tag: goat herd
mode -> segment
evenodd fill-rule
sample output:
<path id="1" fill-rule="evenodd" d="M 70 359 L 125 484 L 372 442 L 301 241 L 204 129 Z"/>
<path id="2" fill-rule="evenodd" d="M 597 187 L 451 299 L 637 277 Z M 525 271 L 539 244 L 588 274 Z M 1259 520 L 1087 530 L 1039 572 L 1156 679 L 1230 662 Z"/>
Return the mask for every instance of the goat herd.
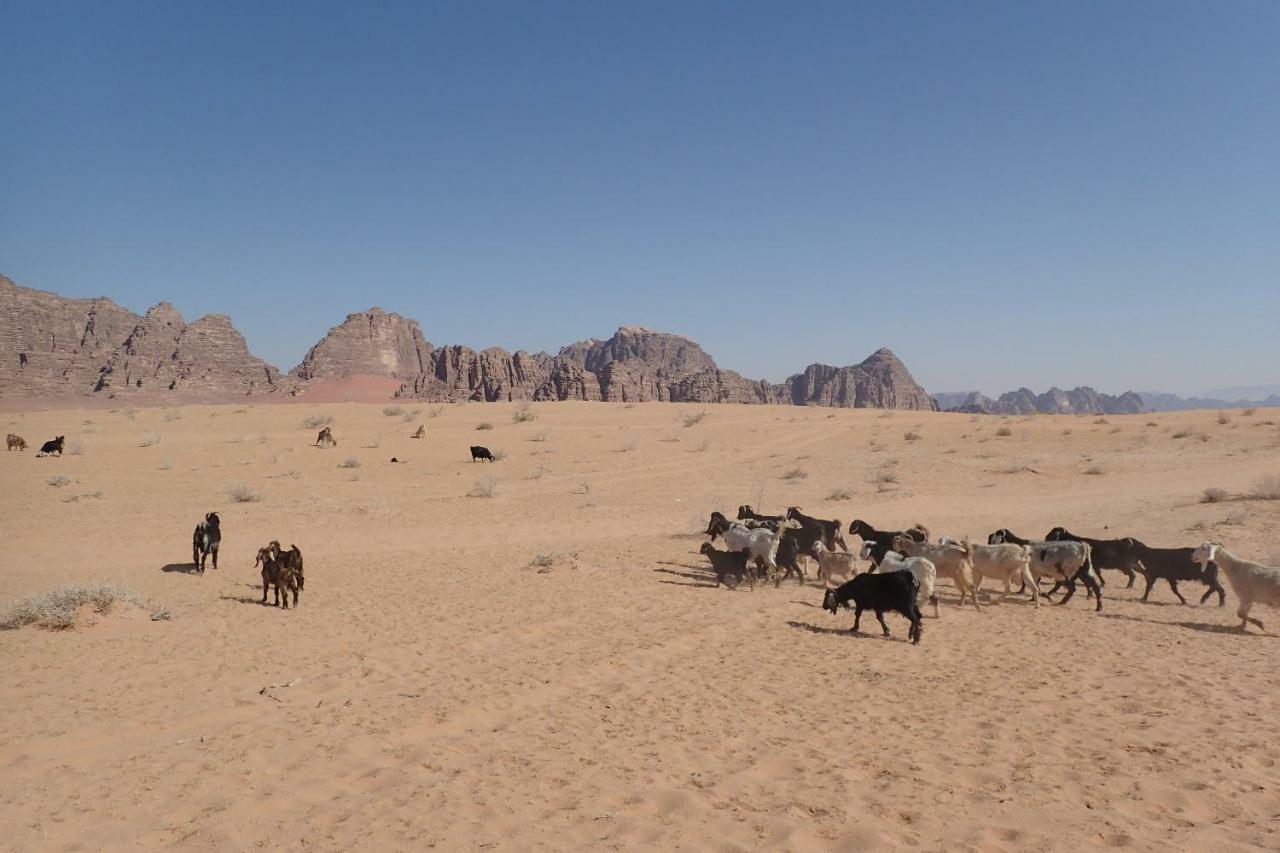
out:
<path id="1" fill-rule="evenodd" d="M 278 540 L 273 540 L 258 550 L 254 568 L 260 566 L 263 590 L 262 603 L 266 605 L 269 586 L 274 588 L 275 597 L 273 604 L 286 610 L 289 606 L 289 593 L 292 592 L 294 607 L 298 605 L 299 593 L 304 587 L 303 558 L 300 550 L 295 544 L 286 552 Z M 192 540 L 192 562 L 198 572 L 204 574 L 206 558 L 211 558 L 213 569 L 218 569 L 218 555 L 222 540 L 220 518 L 216 512 L 210 512 L 195 528 Z"/>
<path id="2" fill-rule="evenodd" d="M 1217 592 L 1219 606 L 1225 605 L 1225 591 L 1219 580 L 1220 568 L 1238 598 L 1242 632 L 1251 623 L 1262 629 L 1262 622 L 1248 615 L 1254 603 L 1280 607 L 1280 569 L 1237 558 L 1218 542 L 1205 542 L 1195 548 L 1153 548 L 1134 538 L 1093 539 L 1072 534 L 1065 527 L 1055 527 L 1040 540 L 1025 539 L 1004 528 L 991 533 L 985 545 L 942 537 L 931 543 L 928 530 L 920 524 L 905 530 L 878 530 L 863 520 L 852 521 L 847 531 L 863 540 L 856 556 L 847 546 L 842 522 L 809 517 L 798 507 L 790 507 L 784 516 L 761 515 L 745 504 L 732 521 L 720 512 L 712 512 L 701 551 L 710 562 L 718 584 L 734 588 L 747 580 L 753 590 L 762 570 L 778 586 L 788 576 L 804 583 L 804 561 L 817 560 L 817 576 L 825 585 L 823 608 L 834 614 L 842 607 L 855 609 L 854 633 L 858 631 L 863 610 L 874 611 L 886 637 L 891 635 L 882 615 L 887 612 L 899 613 L 910 621 L 909 640 L 918 644 L 922 634 L 921 600 L 928 600 L 936 618 L 939 614 L 935 585 L 939 577 L 948 578 L 960 592 L 959 606 L 968 598 L 979 611 L 977 591 L 985 578 L 1004 583 L 1003 599 L 1012 593 L 1015 580 L 1039 607 L 1041 579 L 1051 578 L 1055 585 L 1043 595 L 1049 600 L 1063 586 L 1067 590 L 1059 605 L 1071 600 L 1079 580 L 1102 610 L 1102 569 L 1122 571 L 1131 588 L 1140 572 L 1147 582 L 1141 601 L 1146 602 L 1156 581 L 1164 579 L 1182 604 L 1187 603 L 1177 588 L 1180 581 L 1199 581 L 1208 587 L 1199 603 Z M 724 540 L 725 551 L 712 546 L 717 539 Z"/>

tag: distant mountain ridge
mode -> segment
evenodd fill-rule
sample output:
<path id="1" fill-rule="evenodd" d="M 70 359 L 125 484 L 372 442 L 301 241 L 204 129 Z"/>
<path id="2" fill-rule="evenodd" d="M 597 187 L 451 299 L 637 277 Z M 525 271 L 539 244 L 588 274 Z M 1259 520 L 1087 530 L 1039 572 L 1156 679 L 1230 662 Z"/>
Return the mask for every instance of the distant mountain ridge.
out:
<path id="1" fill-rule="evenodd" d="M 286 375 L 253 355 L 226 315 L 209 315 L 187 324 L 173 306 L 162 302 L 140 317 L 108 299 L 74 299 L 23 287 L 0 275 L 0 397 L 143 396 L 171 399 L 182 391 L 209 397 L 254 394 L 302 395 L 320 383 L 366 378 L 398 380 L 398 397 L 434 400 L 570 400 L 762 403 L 934 410 L 937 406 L 891 350 L 882 347 L 859 364 L 838 367 L 813 363 L 778 386 L 722 369 L 694 340 L 637 326 L 621 326 L 610 339 L 587 339 L 562 348 L 556 355 L 490 348 L 478 352 L 462 345 L 436 347 L 425 338 L 417 321 L 376 307 L 350 315 L 311 348 L 298 366 Z"/>
<path id="2" fill-rule="evenodd" d="M 1128 414 L 1199 409 L 1265 407 L 1280 407 L 1280 395 L 1274 395 L 1258 400 L 1226 400 L 1197 397 L 1183 397 L 1169 393 L 1128 391 L 1117 396 L 1101 393 L 1088 386 L 1080 386 L 1067 392 L 1054 387 L 1039 395 L 1024 387 L 993 399 L 978 392 L 943 392 L 934 395 L 934 399 L 941 411 L 990 414 Z"/>

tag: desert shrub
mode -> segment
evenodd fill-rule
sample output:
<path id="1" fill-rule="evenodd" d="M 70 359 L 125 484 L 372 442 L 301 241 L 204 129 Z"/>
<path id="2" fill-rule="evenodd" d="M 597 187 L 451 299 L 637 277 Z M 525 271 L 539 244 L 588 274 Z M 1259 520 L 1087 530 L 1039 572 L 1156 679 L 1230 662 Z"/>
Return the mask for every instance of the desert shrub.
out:
<path id="1" fill-rule="evenodd" d="M 162 435 L 157 433 L 146 434 L 140 441 L 139 447 L 149 447 L 157 445 L 162 442 Z"/>
<path id="2" fill-rule="evenodd" d="M 1114 425 L 1110 431 L 1113 434 L 1122 432 L 1122 427 L 1119 425 Z"/>
<path id="3" fill-rule="evenodd" d="M 383 411 L 383 415 L 389 417 L 401 417 L 405 412 L 403 407 L 396 405 L 384 407 Z"/>
<path id="4" fill-rule="evenodd" d="M 781 475 L 781 479 L 787 480 L 806 479 L 808 475 L 805 471 L 799 468 L 794 468 L 787 471 Z"/>
<path id="5" fill-rule="evenodd" d="M 669 443 L 678 443 L 681 439 L 677 430 L 674 429 L 667 435 L 658 440 Z"/>
<path id="6" fill-rule="evenodd" d="M 639 435 L 633 433 L 626 436 L 618 452 L 630 452 L 635 450 L 638 448 L 640 441 Z"/>
<path id="7" fill-rule="evenodd" d="M 1149 421 L 1144 425 L 1147 427 L 1157 427 L 1159 426 L 1158 422 L 1154 421 Z"/>
<path id="8" fill-rule="evenodd" d="M 1230 422 L 1231 420 L 1230 416 L 1224 411 L 1219 411 L 1216 419 L 1218 424 L 1224 425 Z"/>
<path id="9" fill-rule="evenodd" d="M 325 415 L 312 415 L 305 418 L 302 422 L 303 428 L 318 428 L 334 424 L 334 417 Z"/>
<path id="10" fill-rule="evenodd" d="M 137 414 L 137 410 L 131 407 L 124 410 L 124 414 L 126 418 L 130 421 L 135 421 Z"/>
<path id="11" fill-rule="evenodd" d="M 497 494 L 501 480 L 495 476 L 485 476 L 475 481 L 471 490 L 467 493 L 469 497 L 484 498 L 492 498 Z"/>
<path id="12" fill-rule="evenodd" d="M 534 480 L 540 480 L 548 473 L 545 466 L 539 465 L 537 468 L 530 472 L 527 479 Z"/>
<path id="13" fill-rule="evenodd" d="M 493 423 L 488 422 L 480 422 L 475 428 L 477 431 L 492 430 L 494 429 Z"/>
<path id="14" fill-rule="evenodd" d="M 74 439 L 66 443 L 64 454 L 72 456 L 77 456 L 84 455 L 86 446 L 82 440 Z"/>
<path id="15" fill-rule="evenodd" d="M 574 491 L 574 493 L 582 495 L 587 495 L 591 493 L 592 488 L 590 482 L 582 479 L 577 485 Z"/>
<path id="16" fill-rule="evenodd" d="M 1280 500 L 1280 475 L 1276 474 L 1269 474 L 1261 477 L 1255 482 L 1251 494 L 1255 499 L 1270 500 Z"/>
<path id="17" fill-rule="evenodd" d="M 996 430 L 995 435 L 1001 437 L 1008 437 L 1013 435 L 1011 428 L 1005 426 L 1001 426 Z"/>
<path id="18" fill-rule="evenodd" d="M 263 501 L 263 494 L 252 489 L 245 483 L 241 482 L 232 484 L 228 490 L 228 496 L 233 502 L 240 503 L 251 503 Z"/>
<path id="19" fill-rule="evenodd" d="M 83 585 L 70 585 L 45 593 L 31 596 L 14 604 L 0 621 L 0 629 L 11 630 L 33 624 L 53 631 L 75 627 L 78 609 L 90 604 L 96 614 L 108 614 L 119 601 L 146 607 L 144 602 L 129 589 L 116 585 L 101 583 Z"/>
<path id="20" fill-rule="evenodd" d="M 1199 502 L 1206 503 L 1217 503 L 1227 500 L 1228 496 L 1228 492 L 1222 488 L 1213 487 L 1204 489 Z"/>
<path id="21" fill-rule="evenodd" d="M 492 454 L 495 461 L 501 461 L 506 459 L 508 455 L 506 451 L 500 448 L 492 450 Z"/>
<path id="22" fill-rule="evenodd" d="M 534 421 L 536 417 L 529 403 L 523 403 L 512 415 L 512 423 L 517 424 Z"/>
<path id="23" fill-rule="evenodd" d="M 382 446 L 383 439 L 382 434 L 377 434 L 373 440 L 372 438 L 370 444 L 366 446 L 370 449 L 376 449 Z"/>
<path id="24" fill-rule="evenodd" d="M 1193 433 L 1192 430 L 1186 429 L 1176 431 L 1170 436 L 1174 439 L 1181 439 L 1190 437 Z"/>
<path id="25" fill-rule="evenodd" d="M 74 478 L 64 474 L 59 474 L 46 480 L 47 484 L 52 487 L 59 488 L 74 484 L 78 481 Z"/>
<path id="26" fill-rule="evenodd" d="M 1105 474 L 1105 469 L 1101 466 L 1096 464 L 1085 469 L 1084 474 L 1092 476 L 1100 476 Z"/>
<path id="27" fill-rule="evenodd" d="M 922 437 L 920 434 L 912 430 L 909 430 L 904 435 L 904 439 L 907 441 L 912 442 L 920 440 Z"/>
<path id="28" fill-rule="evenodd" d="M 171 422 L 179 420 L 182 418 L 182 414 L 181 410 L 174 409 L 166 412 L 163 419 L 167 422 Z"/>
<path id="29" fill-rule="evenodd" d="M 694 413 L 685 413 L 682 417 L 683 426 L 687 428 L 695 426 L 703 422 L 710 414 L 704 410 Z"/>
<path id="30" fill-rule="evenodd" d="M 171 470 L 174 466 L 174 460 L 170 457 L 165 457 L 158 466 L 159 470 Z"/>
<path id="31" fill-rule="evenodd" d="M 361 467 L 361 463 L 360 460 L 354 457 L 349 457 L 339 464 L 339 468 L 350 469 L 355 469 Z"/>
<path id="32" fill-rule="evenodd" d="M 848 490 L 841 488 L 837 488 L 828 495 L 826 499 L 828 501 L 845 501 L 850 500 L 854 497 Z"/>
<path id="33" fill-rule="evenodd" d="M 709 438 L 704 437 L 692 448 L 692 452 L 705 452 L 711 448 L 711 442 Z"/>
<path id="34" fill-rule="evenodd" d="M 1241 415 L 1245 417 L 1251 417 L 1255 415 L 1258 410 L 1254 407 L 1250 407 L 1242 410 Z"/>
<path id="35" fill-rule="evenodd" d="M 537 442 L 546 442 L 549 434 L 548 430 L 544 429 L 534 434 L 527 439 L 528 441 Z"/>
<path id="36" fill-rule="evenodd" d="M 402 421 L 405 423 L 409 423 L 415 420 L 417 416 L 417 412 L 406 412 L 402 417 Z"/>

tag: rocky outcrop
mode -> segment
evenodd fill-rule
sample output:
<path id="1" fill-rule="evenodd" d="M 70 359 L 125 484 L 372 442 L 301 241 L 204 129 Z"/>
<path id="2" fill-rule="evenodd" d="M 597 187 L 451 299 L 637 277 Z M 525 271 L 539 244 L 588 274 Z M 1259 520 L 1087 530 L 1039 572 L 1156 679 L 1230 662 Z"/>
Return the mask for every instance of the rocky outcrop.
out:
<path id="1" fill-rule="evenodd" d="M 424 338 L 417 321 L 375 307 L 366 311 L 350 314 L 343 323 L 330 329 L 323 339 L 310 349 L 291 374 L 303 382 L 319 379 L 343 379 L 355 376 L 388 376 L 411 381 L 427 372 L 434 349 Z"/>
<path id="2" fill-rule="evenodd" d="M 0 276 L 0 397 L 48 397 L 100 393 L 191 391 L 204 394 L 225 395 L 280 391 L 283 386 L 279 372 L 250 353 L 244 340 L 224 315 L 209 315 L 188 325 L 173 306 L 162 302 L 141 317 L 106 299 L 69 299 L 50 293 L 21 287 Z"/>
<path id="3" fill-rule="evenodd" d="M 946 410 L 972 413 L 1021 415 L 1040 414 L 1132 414 L 1147 411 L 1142 398 L 1132 391 L 1116 396 L 1100 393 L 1086 385 L 1067 391 L 1054 387 L 1038 395 L 1026 387 L 1003 394 L 996 401 L 977 392 L 969 392 L 958 405 L 949 406 Z M 952 403 L 958 395 L 938 395 Z"/>
<path id="4" fill-rule="evenodd" d="M 803 373 L 790 377 L 782 387 L 782 400 L 799 405 L 908 409 L 929 411 L 937 408 L 932 398 L 918 385 L 902 363 L 891 350 L 882 347 L 857 366 L 835 367 L 822 364 L 811 364 Z"/>

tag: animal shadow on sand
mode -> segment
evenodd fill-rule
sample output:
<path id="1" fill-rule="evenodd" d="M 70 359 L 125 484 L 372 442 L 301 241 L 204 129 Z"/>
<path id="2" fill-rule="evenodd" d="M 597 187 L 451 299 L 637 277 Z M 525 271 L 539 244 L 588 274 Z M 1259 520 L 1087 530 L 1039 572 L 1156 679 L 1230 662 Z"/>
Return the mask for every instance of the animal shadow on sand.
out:
<path id="1" fill-rule="evenodd" d="M 259 606 L 264 606 L 264 604 L 259 596 L 227 595 L 220 595 L 220 599 L 226 601 L 233 601 L 238 603 Z M 269 598 L 265 605 L 266 606 L 277 606 L 272 604 L 273 599 Z"/>
<path id="2" fill-rule="evenodd" d="M 658 568 L 653 570 L 656 573 L 662 573 L 688 579 L 697 582 L 689 583 L 672 580 L 661 580 L 660 583 L 685 587 L 704 588 L 715 588 L 716 584 L 712 582 L 714 575 L 703 573 L 696 573 L 675 571 L 671 569 Z M 672 563 L 668 565 L 676 565 L 688 568 L 695 568 L 681 564 Z"/>
<path id="3" fill-rule="evenodd" d="M 197 564 L 189 563 L 173 563 L 162 566 L 161 571 L 167 573 L 199 574 L 199 568 Z"/>
<path id="4" fill-rule="evenodd" d="M 1097 615 L 1103 618 L 1137 622 L 1160 626 L 1166 625 L 1180 627 L 1205 633 L 1226 634 L 1262 639 L 1280 639 L 1280 636 L 1267 632 L 1261 633 L 1252 631 L 1244 632 L 1235 624 L 1221 624 L 1180 621 L 1173 621 L 1169 622 L 1147 619 L 1141 617 L 1115 613 L 1102 613 Z"/>
<path id="5" fill-rule="evenodd" d="M 790 620 L 786 623 L 789 627 L 815 634 L 829 635 L 855 639 L 870 639 L 879 640 L 902 641 L 902 636 L 884 637 L 874 617 L 874 611 L 864 611 L 864 620 L 869 616 L 871 620 L 871 625 L 876 629 L 874 633 L 864 630 L 859 633 L 851 633 L 851 624 L 844 627 L 832 627 L 820 626 L 809 623 Z M 852 617 L 851 611 L 848 616 Z"/>

